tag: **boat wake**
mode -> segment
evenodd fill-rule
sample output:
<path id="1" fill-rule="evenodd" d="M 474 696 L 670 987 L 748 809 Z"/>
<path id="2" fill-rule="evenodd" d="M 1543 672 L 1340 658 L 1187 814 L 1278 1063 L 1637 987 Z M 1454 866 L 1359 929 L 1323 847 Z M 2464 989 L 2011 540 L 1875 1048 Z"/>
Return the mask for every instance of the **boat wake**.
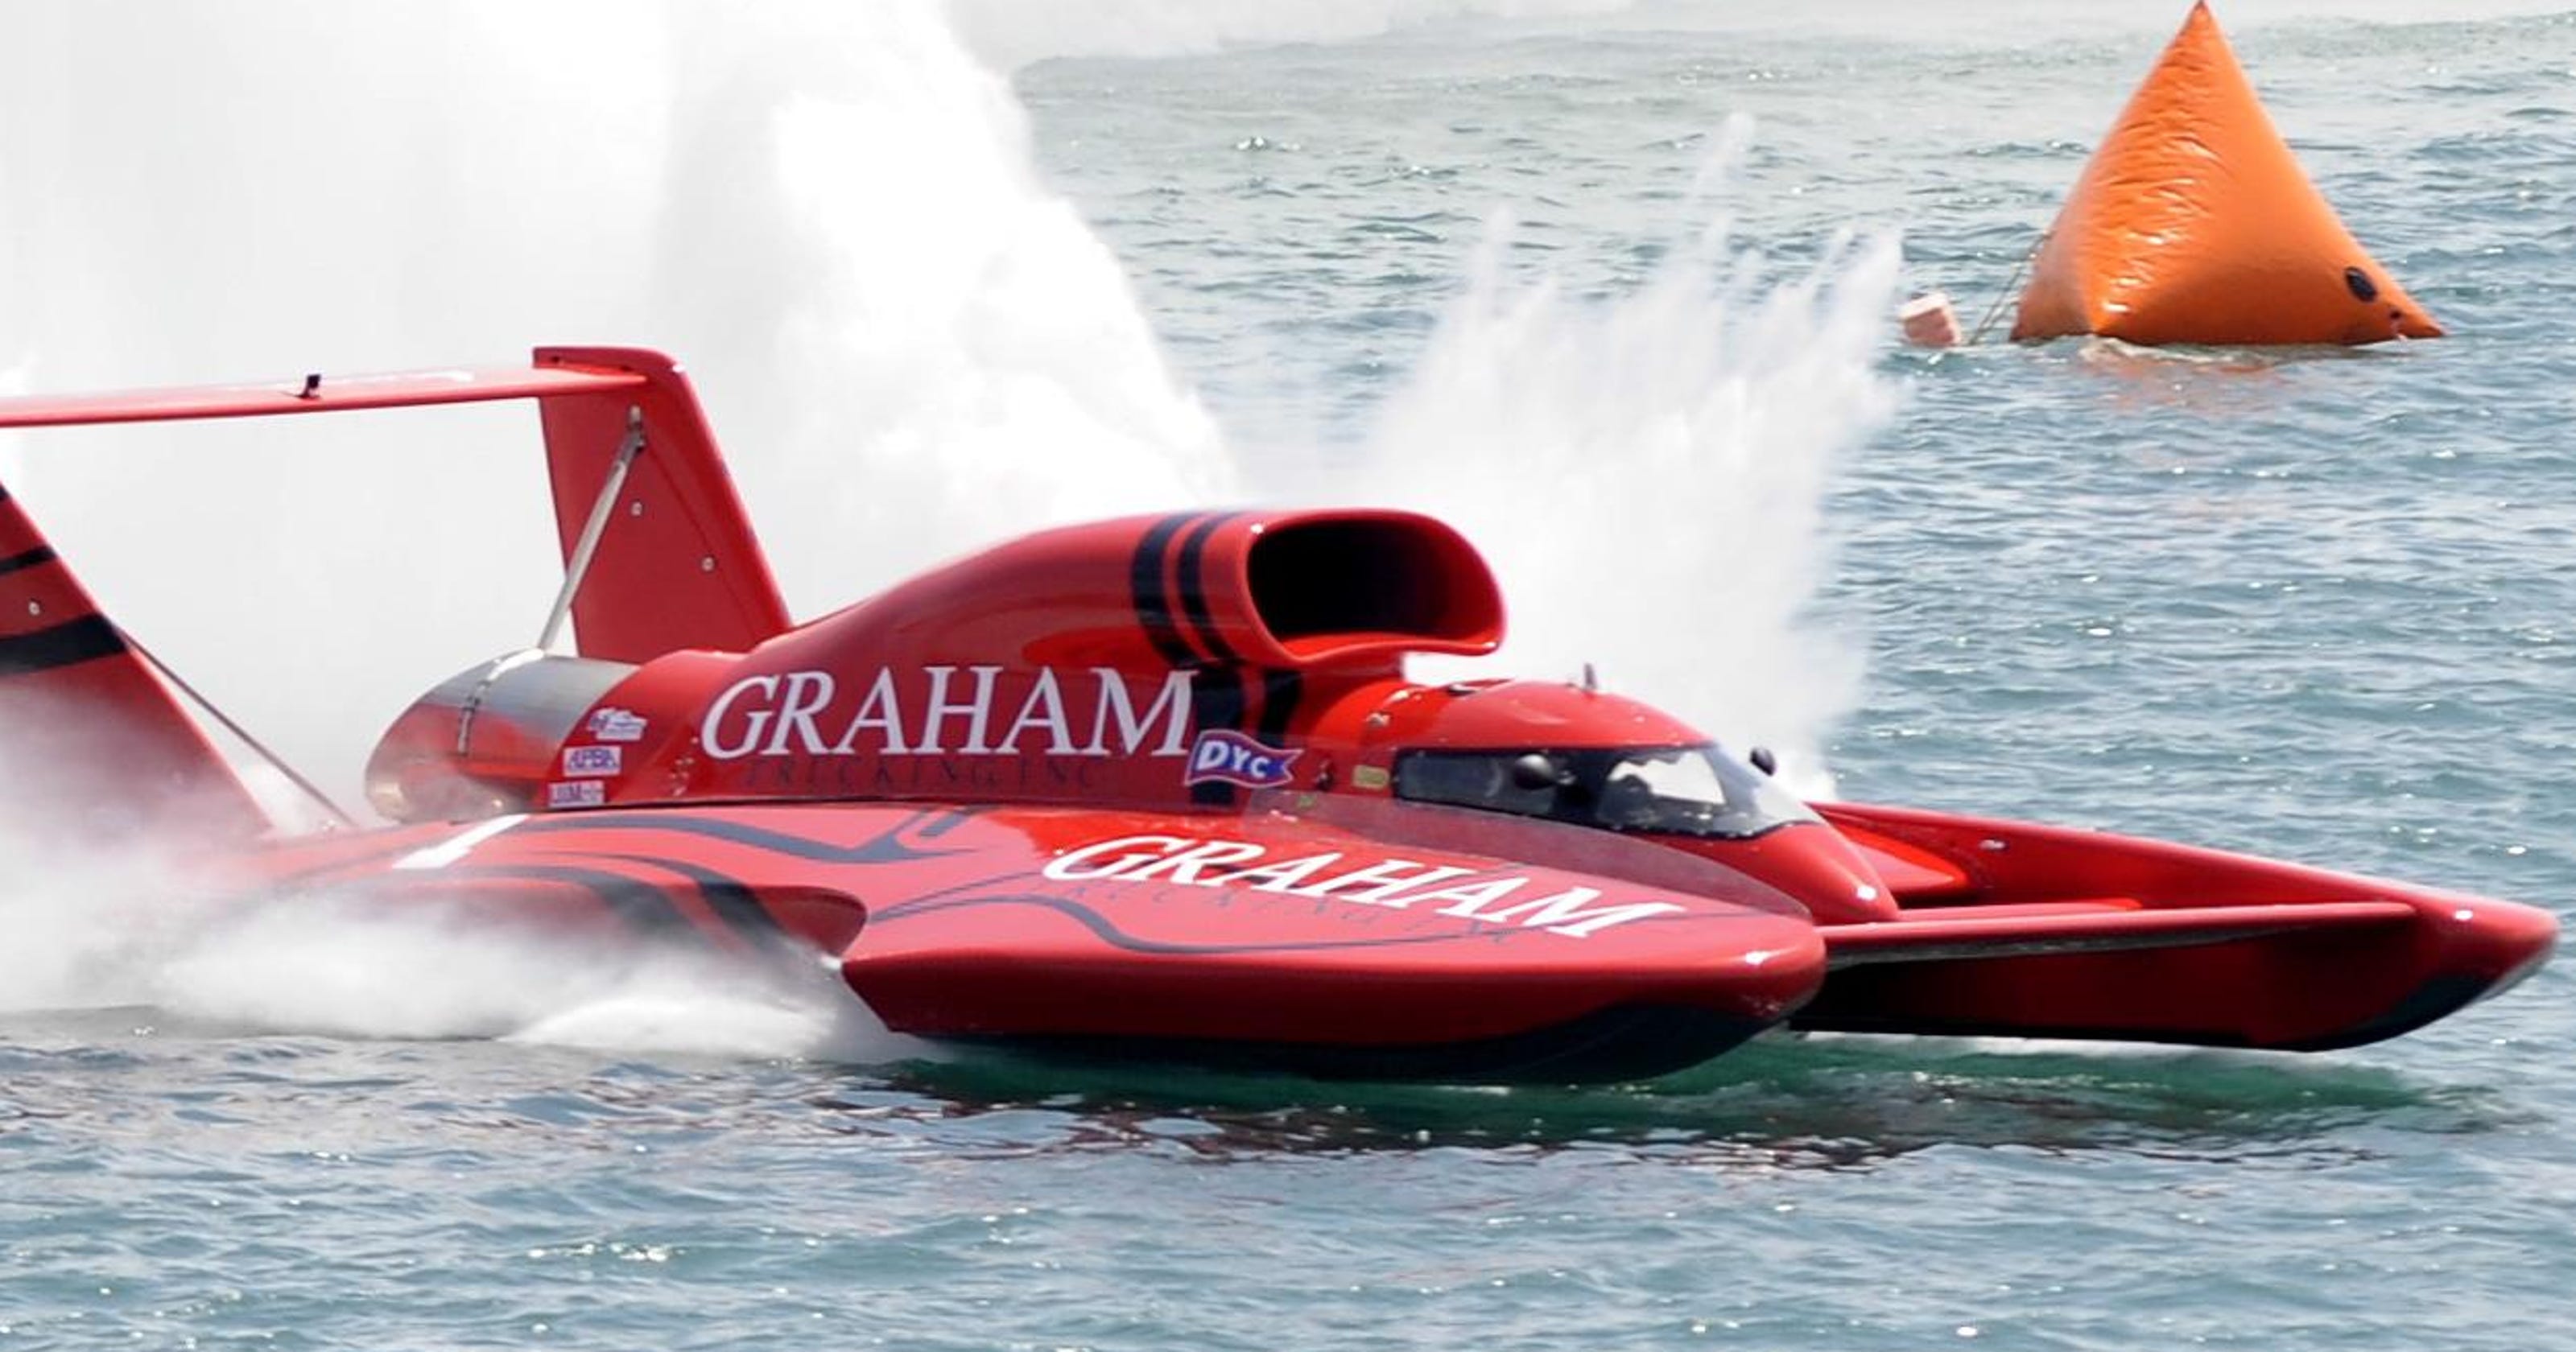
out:
<path id="1" fill-rule="evenodd" d="M 2123 1047 L 2106 1056 L 2093 1047 L 1970 1039 L 1774 1035 L 1763 1037 L 1706 1066 L 1645 1083 L 1574 1088 L 1348 1084 L 1148 1066 L 1080 1067 L 983 1051 L 887 1071 L 895 1086 L 946 1102 L 958 1116 L 1042 1105 L 1071 1116 L 1083 1136 L 1181 1117 L 1211 1127 L 1192 1148 L 1227 1157 L 1449 1147 L 1584 1148 L 1759 1171 L 1865 1169 L 1936 1147 L 2009 1148 L 2223 1160 L 2313 1155 L 2328 1165 L 2349 1153 L 2336 1134 L 2357 1125 L 2446 1136 L 2522 1127 L 2528 1117 L 2488 1088 L 2426 1084 L 2384 1068 L 2223 1050 Z"/>
<path id="2" fill-rule="evenodd" d="M 215 1034 L 293 1033 L 368 1039 L 494 1038 L 601 1050 L 740 1058 L 787 1057 L 866 1065 L 931 1057 L 934 1049 L 877 1025 L 820 960 L 804 969 L 717 953 L 695 944 L 636 941 L 609 948 L 442 914 L 434 903 L 397 910 L 325 893 L 214 901 L 169 862 L 134 853 L 76 852 L 0 839 L 0 855 L 34 864 L 0 886 L 0 930 L 12 938 L 0 951 L 0 1018 L 19 1026 L 85 1011 L 147 1009 L 158 1031 Z"/>

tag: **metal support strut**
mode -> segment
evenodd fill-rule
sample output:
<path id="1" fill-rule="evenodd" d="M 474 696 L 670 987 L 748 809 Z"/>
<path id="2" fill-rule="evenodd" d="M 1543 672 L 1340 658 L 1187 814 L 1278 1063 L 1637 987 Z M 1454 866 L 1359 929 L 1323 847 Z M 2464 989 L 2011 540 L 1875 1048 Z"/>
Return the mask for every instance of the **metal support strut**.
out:
<path id="1" fill-rule="evenodd" d="M 343 827 L 356 829 L 359 823 L 308 778 L 222 710 L 120 625 L 117 632 L 131 650 L 165 681 L 177 690 L 285 778 Z"/>
<path id="2" fill-rule="evenodd" d="M 612 511 L 633 464 L 646 445 L 643 416 L 640 406 L 629 406 L 627 430 L 566 567 L 563 584 L 534 648 L 543 652 L 554 651 L 576 595 L 595 554 Z"/>

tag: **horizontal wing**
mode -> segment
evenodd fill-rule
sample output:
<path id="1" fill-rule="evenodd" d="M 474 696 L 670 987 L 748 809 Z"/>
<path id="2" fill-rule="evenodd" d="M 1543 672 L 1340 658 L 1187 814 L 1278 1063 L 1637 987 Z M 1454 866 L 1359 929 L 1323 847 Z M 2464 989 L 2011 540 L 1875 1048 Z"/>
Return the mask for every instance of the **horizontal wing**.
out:
<path id="1" fill-rule="evenodd" d="M 790 618 L 695 395 L 676 362 L 642 348 L 538 348 L 530 366 L 340 375 L 315 374 L 274 382 L 0 399 L 0 429 L 277 416 L 522 400 L 538 402 L 562 553 L 569 564 L 586 532 L 597 529 L 596 548 L 570 608 L 581 653 L 635 664 L 680 648 L 744 650 L 788 628 Z"/>
<path id="2" fill-rule="evenodd" d="M 542 398 L 637 389 L 648 383 L 643 375 L 626 371 L 550 367 L 455 369 L 342 376 L 315 374 L 268 383 L 149 389 L 90 394 L 21 396 L 0 399 L 0 429 L 268 416 Z"/>

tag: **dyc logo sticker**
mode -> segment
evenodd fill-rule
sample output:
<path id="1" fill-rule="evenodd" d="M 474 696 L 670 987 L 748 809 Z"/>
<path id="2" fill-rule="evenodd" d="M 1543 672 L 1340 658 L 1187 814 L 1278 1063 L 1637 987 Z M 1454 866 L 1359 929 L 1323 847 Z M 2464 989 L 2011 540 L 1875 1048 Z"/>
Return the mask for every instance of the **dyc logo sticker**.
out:
<path id="1" fill-rule="evenodd" d="M 1270 747 L 1248 735 L 1228 729 L 1210 729 L 1200 732 L 1191 749 L 1185 785 L 1216 782 L 1255 788 L 1279 786 L 1291 781 L 1291 768 L 1301 752 Z"/>

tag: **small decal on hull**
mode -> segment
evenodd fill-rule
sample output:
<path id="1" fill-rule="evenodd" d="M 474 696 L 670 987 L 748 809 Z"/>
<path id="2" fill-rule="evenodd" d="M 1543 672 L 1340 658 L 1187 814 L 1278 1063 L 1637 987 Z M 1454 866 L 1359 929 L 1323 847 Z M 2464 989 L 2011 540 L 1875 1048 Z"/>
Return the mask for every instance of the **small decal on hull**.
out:
<path id="1" fill-rule="evenodd" d="M 563 775 L 567 777 L 596 777 L 618 775 L 622 769 L 622 748 L 617 746 L 585 746 L 567 747 L 563 754 Z"/>
<path id="2" fill-rule="evenodd" d="M 593 807 L 602 806 L 605 802 L 605 784 L 597 779 L 554 783 L 548 787 L 547 804 L 549 808 Z"/>
<path id="3" fill-rule="evenodd" d="M 600 743 L 633 743 L 642 740 L 649 725 L 647 720 L 628 709 L 613 706 L 601 708 L 592 713 L 585 725 L 589 734 Z"/>

